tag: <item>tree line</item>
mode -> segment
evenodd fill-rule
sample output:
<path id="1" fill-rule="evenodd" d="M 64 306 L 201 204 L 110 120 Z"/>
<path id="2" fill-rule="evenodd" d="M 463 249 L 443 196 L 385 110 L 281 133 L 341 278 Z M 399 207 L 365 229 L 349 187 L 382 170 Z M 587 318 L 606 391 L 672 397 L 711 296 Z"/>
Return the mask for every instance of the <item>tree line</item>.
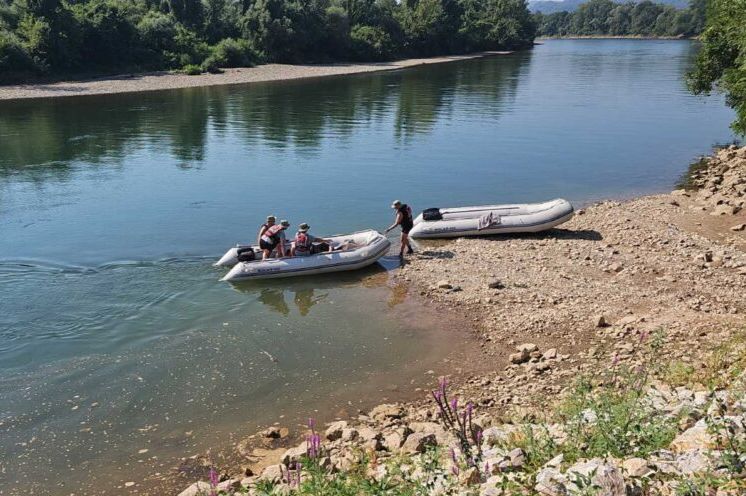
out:
<path id="1" fill-rule="evenodd" d="M 732 126 L 735 132 L 746 137 L 746 0 L 709 0 L 707 8 L 707 21 L 701 37 L 702 45 L 695 67 L 689 76 L 689 87 L 695 94 L 708 94 L 716 88 L 726 93 L 726 103 L 736 111 L 736 119 Z"/>
<path id="2" fill-rule="evenodd" d="M 688 37 L 699 35 L 704 27 L 706 14 L 706 0 L 690 0 L 689 7 L 684 9 L 678 9 L 674 6 L 657 3 L 650 1 L 619 3 L 609 0 L 590 0 L 580 5 L 575 12 L 560 12 L 549 14 L 536 13 L 533 18 L 537 26 L 537 35 L 550 37 L 561 36 L 627 36 Z"/>
<path id="3" fill-rule="evenodd" d="M 126 70 L 185 69 L 190 72 L 213 71 L 221 67 L 247 66 L 262 62 L 379 61 L 405 57 L 439 55 L 498 49 L 518 49 L 532 46 L 536 29 L 525 0 L 105 0 L 0 0 L 0 80 L 22 80 L 34 77 L 82 73 L 96 73 Z"/>

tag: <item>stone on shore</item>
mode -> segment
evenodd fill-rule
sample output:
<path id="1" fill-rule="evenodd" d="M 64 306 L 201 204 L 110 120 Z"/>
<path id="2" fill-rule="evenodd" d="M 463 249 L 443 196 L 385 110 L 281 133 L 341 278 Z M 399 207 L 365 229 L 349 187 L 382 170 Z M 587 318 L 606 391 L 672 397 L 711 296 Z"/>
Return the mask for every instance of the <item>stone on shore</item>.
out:
<path id="1" fill-rule="evenodd" d="M 416 432 L 408 436 L 402 447 L 402 452 L 409 454 L 424 453 L 428 447 L 437 445 L 436 437 L 434 433 Z"/>

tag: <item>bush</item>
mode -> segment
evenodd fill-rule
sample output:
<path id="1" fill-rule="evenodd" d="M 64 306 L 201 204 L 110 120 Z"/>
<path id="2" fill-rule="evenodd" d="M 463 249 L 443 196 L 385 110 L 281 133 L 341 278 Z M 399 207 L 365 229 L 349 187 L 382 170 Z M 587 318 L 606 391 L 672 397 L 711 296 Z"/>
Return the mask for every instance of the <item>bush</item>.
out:
<path id="1" fill-rule="evenodd" d="M 132 63 L 139 39 L 137 30 L 131 19 L 133 7 L 126 3 L 112 0 L 97 0 L 73 6 L 73 13 L 79 25 L 82 41 L 80 49 L 80 54 L 87 64 L 97 67 L 113 67 L 125 65 Z"/>
<path id="2" fill-rule="evenodd" d="M 175 49 L 174 39 L 176 36 L 176 21 L 173 16 L 151 11 L 142 18 L 137 25 L 137 33 L 145 48 L 159 52 L 161 52 Z"/>
<path id="3" fill-rule="evenodd" d="M 237 40 L 229 38 L 221 41 L 211 48 L 211 53 L 208 59 L 213 61 L 218 67 L 230 68 L 231 67 L 250 67 L 256 65 L 258 57 L 247 40 Z"/>
<path id="4" fill-rule="evenodd" d="M 188 75 L 198 75 L 202 74 L 203 71 L 201 67 L 197 65 L 191 64 L 189 64 L 184 66 L 181 70 L 182 73 Z"/>
<path id="5" fill-rule="evenodd" d="M 32 57 L 27 50 L 15 36 L 10 33 L 4 31 L 0 31 L 0 80 L 7 81 L 12 79 L 25 73 L 36 73 L 40 72 L 39 68 Z"/>
<path id="6" fill-rule="evenodd" d="M 644 370 L 623 370 L 601 379 L 602 384 L 595 388 L 587 377 L 582 379 L 561 409 L 561 414 L 567 425 L 568 442 L 562 447 L 567 459 L 572 460 L 581 457 L 602 457 L 610 455 L 619 458 L 634 456 L 645 457 L 657 450 L 668 446 L 677 433 L 678 419 L 665 417 L 657 414 L 644 393 L 648 383 L 648 372 Z"/>
<path id="7" fill-rule="evenodd" d="M 391 59 L 393 44 L 391 38 L 387 32 L 380 28 L 371 26 L 359 25 L 355 25 L 350 32 L 352 57 L 357 60 L 370 61 L 382 61 Z"/>

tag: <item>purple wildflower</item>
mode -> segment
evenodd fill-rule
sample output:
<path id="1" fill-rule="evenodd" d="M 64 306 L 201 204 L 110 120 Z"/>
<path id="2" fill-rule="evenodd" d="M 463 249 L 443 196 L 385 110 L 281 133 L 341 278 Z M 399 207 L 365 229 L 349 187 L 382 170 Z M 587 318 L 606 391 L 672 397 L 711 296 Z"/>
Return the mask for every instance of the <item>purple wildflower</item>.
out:
<path id="1" fill-rule="evenodd" d="M 457 458 L 456 453 L 454 448 L 451 448 L 450 451 L 451 458 L 454 464 L 458 463 L 457 462 Z"/>
<path id="2" fill-rule="evenodd" d="M 211 467 L 209 473 L 209 481 L 211 488 L 210 494 L 211 496 L 215 496 L 217 495 L 216 488 L 219 482 L 219 478 L 218 473 L 214 468 L 215 467 Z"/>
<path id="3" fill-rule="evenodd" d="M 481 430 L 477 430 L 475 436 L 475 438 L 477 445 L 481 445 L 483 434 Z"/>
<path id="4" fill-rule="evenodd" d="M 314 418 L 309 418 L 308 421 L 308 426 L 313 432 L 315 429 L 315 427 L 316 423 Z"/>
<path id="5" fill-rule="evenodd" d="M 457 411 L 458 403 L 458 399 L 459 398 L 455 397 L 451 400 L 450 404 L 451 408 L 454 413 Z"/>
<path id="6" fill-rule="evenodd" d="M 459 474 L 459 469 L 457 465 L 452 465 L 451 470 L 453 474 L 453 475 L 458 476 Z"/>

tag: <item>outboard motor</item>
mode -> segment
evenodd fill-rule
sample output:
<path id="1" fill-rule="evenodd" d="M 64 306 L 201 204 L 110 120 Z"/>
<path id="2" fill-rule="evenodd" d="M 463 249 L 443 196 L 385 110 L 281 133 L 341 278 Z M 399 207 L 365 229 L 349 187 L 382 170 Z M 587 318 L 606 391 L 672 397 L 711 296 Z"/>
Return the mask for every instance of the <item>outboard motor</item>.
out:
<path id="1" fill-rule="evenodd" d="M 237 256 L 238 262 L 248 262 L 256 260 L 256 254 L 251 246 L 246 248 L 239 248 L 237 252 Z"/>
<path id="2" fill-rule="evenodd" d="M 422 215 L 424 221 L 435 221 L 442 220 L 442 215 L 439 208 L 430 208 L 423 210 Z"/>

